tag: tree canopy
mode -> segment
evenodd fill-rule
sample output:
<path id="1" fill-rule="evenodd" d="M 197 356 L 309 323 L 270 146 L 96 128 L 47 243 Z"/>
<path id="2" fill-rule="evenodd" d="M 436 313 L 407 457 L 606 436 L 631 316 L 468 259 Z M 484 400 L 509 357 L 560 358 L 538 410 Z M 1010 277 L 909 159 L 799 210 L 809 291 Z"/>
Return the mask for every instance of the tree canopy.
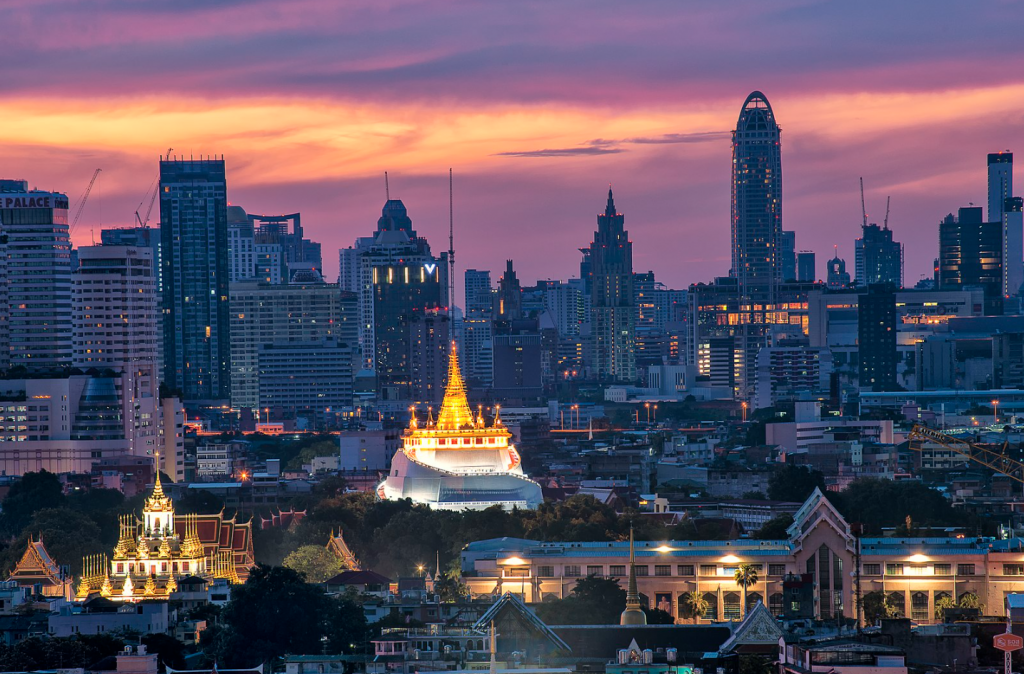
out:
<path id="1" fill-rule="evenodd" d="M 331 653 L 348 653 L 361 645 L 366 635 L 366 623 L 362 608 L 349 599 L 329 597 L 318 586 L 307 584 L 299 573 L 289 568 L 257 565 L 244 585 L 235 587 L 221 617 L 222 623 L 214 630 L 208 652 L 223 666 L 229 668 L 246 668 L 269 662 L 286 654 L 315 654 L 327 651 Z"/>

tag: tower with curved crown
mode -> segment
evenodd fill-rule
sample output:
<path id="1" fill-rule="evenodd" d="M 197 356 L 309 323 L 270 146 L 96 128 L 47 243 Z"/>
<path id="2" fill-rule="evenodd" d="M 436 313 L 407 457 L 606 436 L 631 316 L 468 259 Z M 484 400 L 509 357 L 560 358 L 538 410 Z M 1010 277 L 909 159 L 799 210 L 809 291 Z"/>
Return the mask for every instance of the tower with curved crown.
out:
<path id="1" fill-rule="evenodd" d="M 781 243 L 782 233 L 782 210 L 781 131 L 776 121 L 772 108 L 765 95 L 759 91 L 753 91 L 745 100 L 733 134 L 733 165 L 731 210 L 732 276 L 738 279 L 741 292 L 745 298 L 767 301 L 773 300 L 782 275 Z"/>
<path id="2" fill-rule="evenodd" d="M 479 407 L 475 413 L 469 405 L 456 351 L 453 344 L 449 357 L 447 385 L 441 408 L 435 422 L 432 409 L 428 408 L 427 419 L 422 424 L 413 407 L 409 425 L 403 435 L 403 446 L 394 456 L 389 474 L 376 488 L 380 499 L 409 499 L 435 508 L 452 510 L 481 509 L 496 505 L 506 508 L 536 508 L 542 501 L 540 486 L 524 474 L 519 453 L 510 442 L 511 434 L 500 420 L 500 408 L 495 408 L 493 422 L 488 426 Z"/>
<path id="3" fill-rule="evenodd" d="M 589 252 L 591 278 L 591 353 L 590 362 L 595 374 L 601 379 L 632 382 L 636 377 L 635 350 L 635 302 L 632 257 L 632 244 L 624 227 L 624 215 L 617 211 L 611 187 L 609 187 L 605 212 L 597 217 L 598 225 Z"/>

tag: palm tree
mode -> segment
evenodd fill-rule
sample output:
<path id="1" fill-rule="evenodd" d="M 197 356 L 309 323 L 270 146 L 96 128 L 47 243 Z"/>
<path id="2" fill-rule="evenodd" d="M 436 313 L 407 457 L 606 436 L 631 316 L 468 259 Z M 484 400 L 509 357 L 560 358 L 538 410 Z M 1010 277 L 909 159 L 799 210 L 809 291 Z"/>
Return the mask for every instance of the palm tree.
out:
<path id="1" fill-rule="evenodd" d="M 754 585 L 758 582 L 758 567 L 751 564 L 741 564 L 736 570 L 734 574 L 734 581 L 742 588 L 742 615 L 746 615 L 747 605 L 746 597 L 747 587 Z"/>
<path id="2" fill-rule="evenodd" d="M 695 623 L 706 615 L 710 607 L 709 603 L 701 591 L 694 590 L 683 596 L 683 604 L 693 618 Z"/>

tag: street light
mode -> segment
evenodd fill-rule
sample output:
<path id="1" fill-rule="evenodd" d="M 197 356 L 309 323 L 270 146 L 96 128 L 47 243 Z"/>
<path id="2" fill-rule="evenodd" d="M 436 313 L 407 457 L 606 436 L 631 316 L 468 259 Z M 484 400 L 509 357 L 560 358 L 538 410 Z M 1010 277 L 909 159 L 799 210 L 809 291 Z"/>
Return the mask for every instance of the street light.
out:
<path id="1" fill-rule="evenodd" d="M 648 425 L 649 425 L 651 421 L 650 408 L 650 403 L 648 402 L 644 404 L 647 412 L 647 421 Z"/>
<path id="2" fill-rule="evenodd" d="M 745 424 L 746 421 L 747 407 L 747 402 L 745 401 L 743 402 L 742 403 L 742 420 Z"/>
<path id="3" fill-rule="evenodd" d="M 657 423 L 656 420 L 657 405 L 656 403 L 653 407 L 654 413 L 654 421 L 655 425 Z"/>
<path id="4" fill-rule="evenodd" d="M 997 400 L 993 400 L 992 403 L 994 410 L 994 417 L 993 424 L 997 424 L 998 422 L 998 407 L 999 401 Z"/>

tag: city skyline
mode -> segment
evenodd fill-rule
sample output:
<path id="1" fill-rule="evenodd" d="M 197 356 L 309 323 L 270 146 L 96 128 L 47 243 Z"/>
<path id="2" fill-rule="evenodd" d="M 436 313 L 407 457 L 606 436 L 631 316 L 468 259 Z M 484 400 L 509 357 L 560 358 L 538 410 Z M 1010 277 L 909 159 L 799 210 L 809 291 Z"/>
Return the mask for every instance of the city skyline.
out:
<path id="1" fill-rule="evenodd" d="M 949 3 L 936 8 L 948 21 L 920 23 L 920 5 L 909 3 L 880 12 L 812 3 L 734 4 L 725 11 L 668 12 L 657 2 L 635 7 L 624 17 L 607 6 L 566 4 L 546 11 L 398 5 L 337 8 L 311 1 L 282 15 L 271 4 L 163 9 L 116 4 L 92 14 L 67 5 L 46 31 L 36 29 L 52 15 L 30 3 L 16 5 L 10 25 L 19 27 L 7 48 L 22 65 L 6 83 L 3 175 L 78 198 L 96 167 L 104 169 L 73 238 L 78 246 L 90 243 L 90 229 L 129 224 L 168 146 L 180 156 L 225 155 L 231 188 L 228 199 L 254 213 L 302 212 L 309 235 L 330 250 L 345 246 L 372 225 L 384 200 L 383 171 L 390 171 L 392 197 L 404 200 L 422 235 L 439 245 L 447 232 L 447 167 L 454 167 L 457 268 L 498 269 L 512 257 L 523 279 L 566 278 L 577 270 L 576 249 L 589 243 L 595 203 L 610 182 L 631 225 L 636 271 L 653 270 L 673 288 L 729 272 L 729 135 L 746 94 L 762 90 L 771 102 L 786 138 L 785 229 L 797 231 L 797 249 L 818 252 L 818 278 L 834 243 L 850 268 L 861 216 L 857 178 L 864 175 L 870 221 L 881 221 L 886 195 L 892 195 L 890 226 L 899 240 L 929 242 L 906 248 L 906 285 L 930 273 L 940 219 L 961 207 L 986 201 L 985 154 L 1013 148 L 1024 126 L 1016 111 L 1024 91 L 1022 47 L 1000 45 L 999 68 L 987 67 L 992 56 L 968 48 L 999 30 L 1017 3 L 964 7 Z M 336 278 L 336 258 L 325 253 L 325 276 Z"/>

